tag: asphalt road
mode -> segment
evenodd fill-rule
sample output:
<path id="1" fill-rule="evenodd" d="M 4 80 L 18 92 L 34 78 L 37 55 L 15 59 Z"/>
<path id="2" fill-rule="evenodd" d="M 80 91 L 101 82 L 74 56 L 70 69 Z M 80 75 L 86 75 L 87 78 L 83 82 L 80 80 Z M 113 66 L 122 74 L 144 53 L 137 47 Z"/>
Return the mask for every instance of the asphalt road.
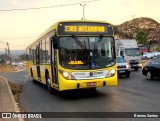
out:
<path id="1" fill-rule="evenodd" d="M 159 96 L 160 88 L 160 79 L 150 80 L 146 80 L 146 77 L 141 74 L 141 70 L 137 71 L 132 71 L 130 78 L 120 77 L 118 86 L 112 87 L 105 87 L 99 88 L 94 92 L 87 90 L 78 90 L 62 92 L 57 92 L 57 91 L 53 94 L 49 94 L 47 90 L 44 85 L 38 84 L 33 84 L 31 79 L 28 77 L 26 72 L 24 71 L 16 73 L 1 73 L 0 75 L 15 83 L 22 85 L 22 92 L 20 96 L 20 107 L 26 112 L 160 112 L 160 94 Z M 116 121 L 114 120 L 121 121 L 125 121 L 123 120 L 130 121 L 144 121 L 149 120 L 147 121 L 158 120 L 160 119 L 142 119 L 144 118 L 137 119 L 131 118 L 133 119 L 106 119 L 102 118 L 98 119 L 94 118 L 77 118 L 75 119 L 71 118 L 64 119 L 63 117 L 56 119 L 44 119 L 50 121 L 56 120 L 61 121 L 68 121 L 73 120 L 79 121 L 83 120 L 88 121 L 99 121 L 103 120 Z M 30 118 L 29 121 L 33 121 Z M 40 119 L 36 120 L 37 121 Z"/>

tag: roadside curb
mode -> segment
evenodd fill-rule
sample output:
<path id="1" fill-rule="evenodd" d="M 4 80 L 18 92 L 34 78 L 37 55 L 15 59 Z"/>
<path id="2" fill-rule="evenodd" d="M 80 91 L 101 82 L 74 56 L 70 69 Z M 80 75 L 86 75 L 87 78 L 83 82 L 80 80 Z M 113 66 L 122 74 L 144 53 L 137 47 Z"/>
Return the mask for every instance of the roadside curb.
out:
<path id="1" fill-rule="evenodd" d="M 16 72 L 20 72 L 25 70 L 27 69 L 16 69 L 14 70 L 4 71 L 0 71 L 0 73 L 5 73 Z"/>
<path id="2" fill-rule="evenodd" d="M 1 77 L 5 82 L 7 85 L 7 89 L 8 87 L 9 94 L 11 98 L 11 101 L 13 102 L 11 102 L 13 105 L 15 112 L 20 112 L 19 108 L 18 107 L 17 102 L 16 102 L 10 87 L 8 82 L 7 79 L 6 79 L 1 76 L 0 75 L 0 79 Z M 24 119 L 20 118 L 18 118 L 18 121 L 24 121 Z"/>
<path id="3" fill-rule="evenodd" d="M 19 70 L 14 71 L 16 72 L 20 72 L 25 70 L 27 69 L 21 69 Z"/>

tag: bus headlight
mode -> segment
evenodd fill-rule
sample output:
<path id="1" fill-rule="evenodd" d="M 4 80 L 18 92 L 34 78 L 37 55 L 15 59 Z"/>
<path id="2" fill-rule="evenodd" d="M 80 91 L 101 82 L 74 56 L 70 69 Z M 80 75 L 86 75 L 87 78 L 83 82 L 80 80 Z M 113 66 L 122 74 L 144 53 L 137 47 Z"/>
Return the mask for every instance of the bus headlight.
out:
<path id="1" fill-rule="evenodd" d="M 113 77 L 115 75 L 116 71 L 116 69 L 112 69 L 110 72 L 110 77 Z"/>
<path id="2" fill-rule="evenodd" d="M 106 79 L 108 77 L 113 77 L 115 75 L 116 71 L 116 69 L 114 69 L 110 70 L 106 75 Z"/>
<path id="3" fill-rule="evenodd" d="M 68 80 L 72 80 L 76 78 L 75 77 L 67 72 L 60 70 L 59 69 L 60 74 L 66 79 Z"/>
<path id="4" fill-rule="evenodd" d="M 69 77 L 70 76 L 67 72 L 63 72 L 62 75 L 65 77 Z"/>

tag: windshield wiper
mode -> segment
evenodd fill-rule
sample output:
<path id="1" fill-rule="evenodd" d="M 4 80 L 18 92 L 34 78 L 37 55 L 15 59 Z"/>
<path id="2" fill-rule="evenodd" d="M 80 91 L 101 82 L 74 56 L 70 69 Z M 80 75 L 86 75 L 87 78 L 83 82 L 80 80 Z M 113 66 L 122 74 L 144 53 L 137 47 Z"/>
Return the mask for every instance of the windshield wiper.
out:
<path id="1" fill-rule="evenodd" d="M 72 37 L 75 41 L 82 49 L 86 49 L 86 48 L 78 38 L 79 37 L 73 36 Z"/>
<path id="2" fill-rule="evenodd" d="M 89 57 L 89 60 L 88 61 L 89 61 L 89 63 L 90 63 L 90 56 L 89 56 L 90 54 L 89 53 L 90 53 L 90 51 L 87 54 L 86 43 L 84 39 L 84 44 L 80 41 L 78 37 L 75 36 L 72 36 L 72 37 L 79 46 L 81 48 L 84 50 L 84 56 Z M 89 66 L 91 69 L 90 64 L 89 64 Z M 84 44 L 85 44 L 85 45 Z"/>
<path id="3" fill-rule="evenodd" d="M 90 48 L 90 42 L 88 37 L 88 52 L 87 50 L 86 43 L 84 39 L 84 44 L 77 38 L 79 37 L 73 36 L 72 37 L 79 46 L 83 49 L 84 49 L 84 55 L 87 56 L 88 56 L 89 61 L 88 59 L 89 63 L 89 67 L 90 69 L 93 67 L 91 67 L 93 63 L 93 59 L 94 58 L 90 57 L 90 51 L 91 53 Z"/>

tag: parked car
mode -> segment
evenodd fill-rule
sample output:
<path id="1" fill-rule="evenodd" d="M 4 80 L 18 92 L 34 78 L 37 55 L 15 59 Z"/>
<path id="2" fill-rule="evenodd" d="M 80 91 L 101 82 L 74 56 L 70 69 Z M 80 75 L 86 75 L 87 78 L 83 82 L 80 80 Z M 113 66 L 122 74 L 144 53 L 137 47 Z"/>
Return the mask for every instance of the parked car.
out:
<path id="1" fill-rule="evenodd" d="M 131 66 L 126 62 L 124 62 L 124 60 L 121 56 L 117 56 L 117 60 L 118 70 L 118 76 L 121 75 L 126 75 L 127 78 L 131 77 L 130 76 L 131 70 Z"/>
<path id="2" fill-rule="evenodd" d="M 15 62 L 12 62 L 12 66 L 17 66 L 19 65 Z"/>
<path id="3" fill-rule="evenodd" d="M 156 56 L 154 52 L 149 52 L 150 55 L 151 53 L 152 58 Z"/>
<path id="4" fill-rule="evenodd" d="M 160 56 L 160 52 L 153 52 L 155 57 Z"/>
<path id="5" fill-rule="evenodd" d="M 155 57 L 155 58 L 151 60 L 144 65 L 142 69 L 142 74 L 146 76 L 148 80 L 153 79 L 155 77 L 160 77 L 160 57 Z"/>
<path id="6" fill-rule="evenodd" d="M 152 59 L 154 56 L 154 54 L 146 52 L 144 54 L 143 52 L 142 59 Z"/>

